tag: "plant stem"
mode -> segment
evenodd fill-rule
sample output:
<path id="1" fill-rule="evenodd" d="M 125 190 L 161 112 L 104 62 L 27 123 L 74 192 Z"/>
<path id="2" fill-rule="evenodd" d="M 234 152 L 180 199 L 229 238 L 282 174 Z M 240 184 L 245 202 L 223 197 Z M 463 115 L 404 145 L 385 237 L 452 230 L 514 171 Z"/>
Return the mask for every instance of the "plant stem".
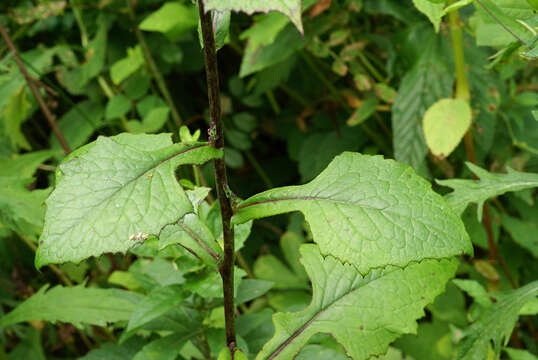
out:
<path id="1" fill-rule="evenodd" d="M 233 212 L 231 205 L 231 201 L 226 194 L 227 182 L 226 167 L 223 154 L 222 158 L 214 160 L 215 176 L 216 186 L 222 219 L 224 247 L 224 254 L 223 259 L 219 266 L 219 271 L 221 275 L 223 284 L 226 341 L 233 358 L 236 344 L 234 317 L 235 310 L 234 301 L 234 233 L 231 224 L 231 219 Z M 214 33 L 212 25 L 211 12 L 205 13 L 203 0 L 198 1 L 205 57 L 205 63 L 209 103 L 209 108 L 210 118 L 215 127 L 215 135 L 213 141 L 213 146 L 217 149 L 224 149 L 224 142 L 223 125 L 221 115 L 219 83 L 217 61 Z"/>
<path id="2" fill-rule="evenodd" d="M 461 28 L 461 24 L 458 11 L 454 11 L 449 13 L 450 28 L 454 57 L 456 76 L 456 83 L 455 98 L 465 100 L 468 104 L 470 101 L 470 87 L 465 69 L 465 62 L 463 44 L 463 38 Z M 490 261 L 498 261 L 514 289 L 518 287 L 511 273 L 497 247 L 494 241 L 492 226 L 488 203 L 485 203 L 483 207 L 483 225 L 487 235 L 489 248 L 489 257 Z M 471 163 L 477 164 L 473 143 L 471 129 L 469 129 L 464 138 L 464 140 L 467 156 Z M 474 174 L 473 178 L 478 179 Z"/>
<path id="3" fill-rule="evenodd" d="M 134 25 L 135 34 L 140 45 L 149 69 L 156 82 L 158 87 L 164 98 L 170 108 L 171 114 L 178 129 L 182 124 L 182 120 L 176 107 L 162 74 L 158 68 L 142 33 L 137 24 L 132 0 L 127 0 L 128 9 L 129 15 Z"/>
<path id="4" fill-rule="evenodd" d="M 40 107 L 43 113 L 66 155 L 71 152 L 70 148 L 63 134 L 57 124 L 55 118 L 41 96 L 33 78 L 28 73 L 18 54 L 18 52 L 13 43 L 7 31 L 0 22 L 0 34 L 13 55 L 15 61 L 20 71 L 26 80 L 27 84 Z"/>

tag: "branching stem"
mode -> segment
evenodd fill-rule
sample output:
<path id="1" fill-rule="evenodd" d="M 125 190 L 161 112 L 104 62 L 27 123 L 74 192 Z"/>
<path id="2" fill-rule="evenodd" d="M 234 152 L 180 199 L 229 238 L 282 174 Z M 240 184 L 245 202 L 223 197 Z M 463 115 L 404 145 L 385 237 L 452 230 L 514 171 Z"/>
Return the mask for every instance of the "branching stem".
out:
<path id="1" fill-rule="evenodd" d="M 233 227 L 231 225 L 231 219 L 233 212 L 231 205 L 231 200 L 224 189 L 228 188 L 225 162 L 223 158 L 214 160 L 216 186 L 222 219 L 224 247 L 224 256 L 222 261 L 219 266 L 219 271 L 221 275 L 223 284 L 226 341 L 233 358 L 236 342 L 234 319 L 235 308 L 234 303 L 234 254 L 235 256 Z M 205 57 L 205 63 L 209 103 L 209 110 L 211 122 L 215 124 L 215 134 L 212 144 L 216 149 L 224 149 L 223 127 L 221 115 L 219 83 L 216 50 L 213 27 L 210 13 L 205 13 L 203 1 L 198 0 Z"/>

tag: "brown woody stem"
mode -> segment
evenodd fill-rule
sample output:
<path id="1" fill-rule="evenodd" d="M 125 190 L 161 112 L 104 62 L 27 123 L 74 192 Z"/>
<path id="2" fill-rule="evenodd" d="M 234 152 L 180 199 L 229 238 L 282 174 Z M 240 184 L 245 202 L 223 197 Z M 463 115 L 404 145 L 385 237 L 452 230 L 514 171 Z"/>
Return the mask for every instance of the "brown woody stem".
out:
<path id="1" fill-rule="evenodd" d="M 214 160 L 216 186 L 222 219 L 224 247 L 224 256 L 222 261 L 219 266 L 219 271 L 222 277 L 224 301 L 225 323 L 225 329 L 227 345 L 230 349 L 233 359 L 236 343 L 234 319 L 235 308 L 234 303 L 234 237 L 233 228 L 231 225 L 231 219 L 233 212 L 231 205 L 231 199 L 229 198 L 225 189 L 228 187 L 227 182 L 226 167 L 224 157 Z M 211 14 L 205 12 L 203 1 L 198 0 L 205 57 L 205 64 L 208 90 L 210 119 L 215 128 L 215 132 L 214 137 L 210 140 L 216 149 L 224 149 L 223 127 L 221 115 L 219 83 L 216 50 L 214 34 L 212 25 Z"/>

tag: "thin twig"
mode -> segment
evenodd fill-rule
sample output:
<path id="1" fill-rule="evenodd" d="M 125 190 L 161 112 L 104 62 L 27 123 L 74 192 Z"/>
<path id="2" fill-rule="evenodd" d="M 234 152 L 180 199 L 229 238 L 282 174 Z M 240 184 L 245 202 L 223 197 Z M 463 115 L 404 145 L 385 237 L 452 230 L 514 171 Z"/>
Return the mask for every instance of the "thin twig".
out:
<path id="1" fill-rule="evenodd" d="M 231 219 L 233 212 L 226 190 L 228 188 L 225 162 L 223 157 L 214 161 L 216 187 L 222 219 L 224 247 L 224 256 L 222 261 L 219 265 L 219 271 L 222 277 L 224 302 L 225 325 L 226 341 L 233 359 L 236 345 L 235 327 L 234 284 L 234 234 Z M 210 12 L 205 13 L 203 1 L 198 0 L 205 57 L 205 63 L 209 103 L 209 110 L 211 121 L 216 131 L 212 136 L 211 140 L 215 149 L 224 149 L 223 125 L 221 115 L 219 83 L 216 50 L 213 26 Z"/>
<path id="2" fill-rule="evenodd" d="M 57 124 L 55 118 L 44 101 L 32 77 L 28 73 L 24 65 L 19 56 L 18 52 L 13 43 L 7 31 L 0 22 L 0 34 L 13 55 L 13 57 L 20 71 L 25 78 L 28 86 L 39 105 L 48 122 L 64 151 L 67 155 L 71 152 L 70 148 L 63 134 Z"/>

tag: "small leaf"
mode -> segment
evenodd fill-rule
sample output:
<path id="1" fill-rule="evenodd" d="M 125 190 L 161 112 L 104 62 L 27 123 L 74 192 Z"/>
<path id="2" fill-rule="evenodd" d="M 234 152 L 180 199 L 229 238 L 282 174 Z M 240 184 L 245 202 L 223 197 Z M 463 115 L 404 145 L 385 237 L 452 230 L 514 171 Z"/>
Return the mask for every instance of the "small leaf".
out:
<path id="1" fill-rule="evenodd" d="M 421 120 L 427 108 L 440 99 L 451 95 L 453 82 L 453 77 L 447 60 L 448 56 L 443 56 L 444 48 L 438 37 L 430 30 L 419 59 L 413 67 L 402 79 L 392 109 L 393 146 L 396 160 L 411 165 L 417 172 L 428 152 L 424 137 Z"/>
<path id="2" fill-rule="evenodd" d="M 441 19 L 443 14 L 444 1 L 421 0 L 413 0 L 413 3 L 418 10 L 425 14 L 434 26 L 436 32 L 439 31 Z"/>
<path id="3" fill-rule="evenodd" d="M 119 94 L 110 99 L 107 104 L 105 112 L 105 118 L 108 120 L 119 118 L 127 114 L 127 113 L 131 107 L 131 103 L 128 98 L 123 95 Z"/>
<path id="4" fill-rule="evenodd" d="M 345 153 L 335 158 L 321 174 L 308 184 L 273 189 L 256 195 L 238 204 L 237 211 L 232 220 L 236 224 L 252 219 L 294 211 L 301 211 L 310 225 L 315 241 L 319 244 L 323 254 L 330 254 L 346 262 L 354 264 L 361 272 L 366 273 L 372 268 L 389 265 L 406 266 L 410 262 L 430 258 L 450 257 L 463 253 L 472 253 L 472 247 L 460 218 L 454 214 L 440 196 L 432 191 L 429 183 L 415 174 L 411 167 L 377 156 L 370 156 L 353 153 Z"/>
<path id="5" fill-rule="evenodd" d="M 378 104 L 377 99 L 373 97 L 370 97 L 363 102 L 359 107 L 351 116 L 347 121 L 347 126 L 355 126 L 360 124 L 369 118 L 375 111 Z"/>
<path id="6" fill-rule="evenodd" d="M 159 9 L 152 13 L 146 18 L 142 22 L 139 26 L 140 29 L 146 31 L 154 31 L 163 33 L 166 37 L 172 41 L 176 41 L 184 33 L 196 28 L 198 21 L 198 15 L 195 7 L 178 2 L 170 1 L 161 6 Z"/>
<path id="7" fill-rule="evenodd" d="M 186 215 L 175 224 L 165 227 L 162 232 L 159 241 L 159 249 L 163 249 L 172 244 L 179 244 L 206 264 L 212 267 L 216 267 L 217 261 L 222 255 L 222 250 L 218 244 L 211 231 L 208 227 L 196 214 L 191 213 Z"/>
<path id="8" fill-rule="evenodd" d="M 100 137 L 93 143 L 87 145 L 89 150 L 59 166 L 62 174 L 55 189 L 46 202 L 47 208 L 44 227 L 35 261 L 37 267 L 56 262 L 79 261 L 92 256 L 98 256 L 107 252 L 124 252 L 153 235 L 158 235 L 163 227 L 178 220 L 193 209 L 192 205 L 184 191 L 177 182 L 174 173 L 176 166 L 184 164 L 200 164 L 222 154 L 205 143 L 197 143 L 190 145 L 172 143 L 169 135 L 141 135 L 121 134 L 110 138 Z"/>
<path id="9" fill-rule="evenodd" d="M 248 14 L 252 14 L 256 12 L 262 12 L 277 11 L 282 13 L 289 18 L 301 33 L 303 33 L 303 27 L 301 19 L 301 0 L 276 0 L 272 1 L 262 0 L 204 0 L 205 8 L 206 10 L 216 10 L 221 12 L 228 11 L 240 11 Z"/>
<path id="10" fill-rule="evenodd" d="M 113 83 L 117 85 L 134 73 L 144 65 L 145 60 L 140 46 L 135 46 L 137 47 L 127 49 L 127 56 L 124 58 L 117 61 L 111 66 L 110 71 L 110 75 Z"/>
<path id="11" fill-rule="evenodd" d="M 175 333 L 152 341 L 141 349 L 133 358 L 133 360 L 175 360 L 186 342 L 197 333 L 193 331 L 185 333 Z"/>
<path id="12" fill-rule="evenodd" d="M 169 310 L 179 305 L 183 301 L 186 296 L 179 285 L 171 285 L 169 286 L 155 288 L 139 303 L 137 308 L 130 319 L 127 327 L 127 331 L 131 331 L 138 328 L 152 320 L 157 318 L 165 313 Z"/>
<path id="13" fill-rule="evenodd" d="M 346 350 L 347 354 L 356 360 L 367 359 L 371 356 L 383 354 L 391 341 L 403 333 L 416 332 L 416 319 L 424 314 L 423 307 L 444 290 L 444 285 L 449 278 L 453 276 L 458 264 L 456 260 L 424 260 L 404 268 L 389 266 L 384 269 L 375 269 L 363 277 L 354 266 L 342 263 L 332 256 L 323 257 L 316 245 L 303 245 L 301 249 L 302 261 L 312 281 L 313 287 L 313 299 L 309 307 L 302 311 L 294 313 L 279 313 L 274 315 L 275 335 L 264 347 L 255 359 L 292 359 L 315 333 L 330 333 Z"/>
<path id="14" fill-rule="evenodd" d="M 423 120 L 423 127 L 426 143 L 433 154 L 442 158 L 447 157 L 457 146 L 467 131 L 471 123 L 471 110 L 469 105 L 466 101 L 459 99 L 441 99 L 430 107 L 425 113 Z"/>
<path id="15" fill-rule="evenodd" d="M 48 286 L 44 286 L 35 294 L 6 315 L 0 318 L 0 329 L 21 322 L 35 320 L 42 320 L 52 322 L 60 321 L 72 323 L 76 325 L 85 324 L 104 326 L 108 323 L 120 321 L 129 319 L 139 304 L 142 296 L 122 290 L 112 289 L 84 288 L 83 286 L 67 287 L 57 286 L 46 292 Z"/>
<path id="16" fill-rule="evenodd" d="M 439 185 L 446 186 L 455 190 L 445 196 L 447 202 L 457 214 L 461 215 L 466 208 L 471 203 L 478 203 L 477 215 L 480 222 L 482 218 L 482 211 L 484 202 L 491 197 L 501 195 L 510 191 L 517 191 L 531 188 L 538 187 L 538 174 L 519 172 L 507 166 L 507 174 L 500 174 L 490 173 L 483 169 L 467 161 L 466 165 L 480 180 L 457 179 L 443 180 L 435 180 Z"/>

